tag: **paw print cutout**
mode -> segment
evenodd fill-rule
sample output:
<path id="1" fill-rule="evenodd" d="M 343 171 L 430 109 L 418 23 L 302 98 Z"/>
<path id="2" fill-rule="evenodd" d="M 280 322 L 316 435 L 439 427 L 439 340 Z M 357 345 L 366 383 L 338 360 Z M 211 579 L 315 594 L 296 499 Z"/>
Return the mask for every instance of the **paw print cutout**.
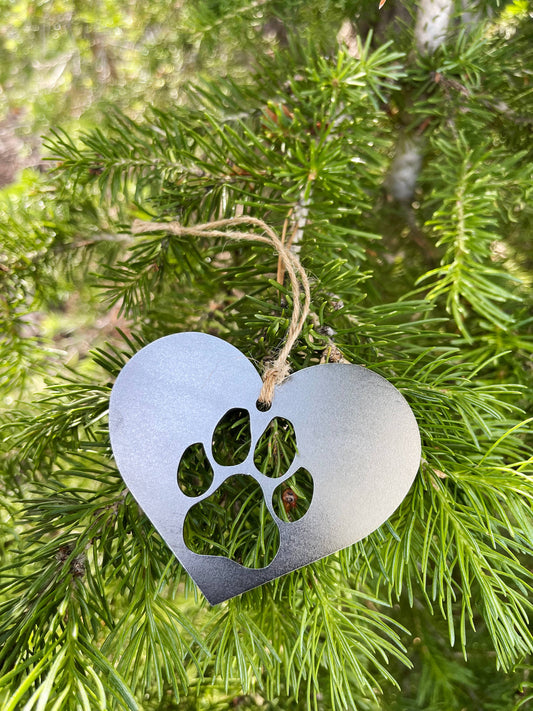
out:
<path id="1" fill-rule="evenodd" d="M 188 510 L 184 524 L 184 542 L 192 552 L 202 555 L 219 555 L 234 561 L 247 568 L 263 568 L 272 563 L 278 551 L 280 542 L 278 522 L 292 522 L 300 519 L 306 514 L 312 499 L 313 483 L 311 475 L 301 467 L 295 469 L 294 463 L 297 458 L 297 446 L 294 427 L 286 418 L 273 417 L 256 443 L 251 440 L 250 415 L 246 409 L 234 408 L 227 412 L 216 425 L 211 442 L 211 451 L 207 455 L 203 443 L 191 444 L 183 454 L 178 467 L 177 478 L 180 489 L 187 495 L 200 500 Z M 200 496 L 211 490 L 214 472 L 219 470 L 223 483 L 205 498 Z M 280 479 L 272 491 L 272 478 Z M 235 474 L 235 465 L 240 467 L 244 473 Z"/>
<path id="2" fill-rule="evenodd" d="M 131 493 L 211 604 L 215 604 L 270 581 L 357 542 L 385 522 L 406 496 L 418 469 L 420 458 L 420 437 L 415 418 L 403 396 L 391 383 L 368 369 L 344 363 L 321 364 L 301 369 L 276 387 L 270 410 L 264 412 L 256 406 L 263 382 L 252 363 L 237 348 L 218 338 L 202 333 L 180 333 L 161 338 L 140 350 L 121 371 L 111 393 L 109 416 L 111 443 L 117 466 Z"/>

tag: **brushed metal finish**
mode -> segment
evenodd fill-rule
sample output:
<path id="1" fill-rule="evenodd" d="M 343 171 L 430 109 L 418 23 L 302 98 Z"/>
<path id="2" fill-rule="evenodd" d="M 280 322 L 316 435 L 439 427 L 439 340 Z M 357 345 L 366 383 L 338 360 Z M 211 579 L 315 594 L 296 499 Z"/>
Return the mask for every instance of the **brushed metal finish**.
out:
<path id="1" fill-rule="evenodd" d="M 189 332 L 162 337 L 139 351 L 120 372 L 111 394 L 109 418 L 112 448 L 119 470 L 131 493 L 211 604 L 216 604 L 276 578 L 357 542 L 381 525 L 394 512 L 408 492 L 418 470 L 421 451 L 419 430 L 414 415 L 401 393 L 384 378 L 360 366 L 336 363 L 317 365 L 296 372 L 277 387 L 270 410 L 261 413 L 255 405 L 263 383 L 253 364 L 236 348 L 222 339 L 202 333 Z M 273 561 L 265 568 L 249 569 L 224 557 L 196 554 L 186 546 L 183 536 L 184 520 L 191 506 L 208 497 L 236 470 L 253 476 L 262 488 L 268 508 L 280 531 L 280 547 Z M 275 416 L 289 420 L 294 425 L 298 452 L 284 477 L 272 479 L 259 473 L 253 462 L 255 443 Z M 252 446 L 247 460 L 236 468 L 218 465 L 211 454 L 212 431 L 225 413 L 234 408 L 246 409 L 250 415 Z M 302 519 L 289 523 L 278 520 L 272 508 L 272 493 L 279 484 L 290 477 L 301 466 L 313 476 L 314 488 L 311 505 Z M 210 488 L 198 498 L 184 495 L 177 484 L 177 469 L 182 455 L 189 445 L 202 442 L 215 475 Z"/>

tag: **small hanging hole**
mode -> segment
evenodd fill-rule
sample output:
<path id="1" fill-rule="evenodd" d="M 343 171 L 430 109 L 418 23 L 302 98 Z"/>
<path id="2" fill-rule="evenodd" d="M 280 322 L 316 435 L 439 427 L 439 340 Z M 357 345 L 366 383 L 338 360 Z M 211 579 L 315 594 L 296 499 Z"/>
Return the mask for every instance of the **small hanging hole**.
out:
<path id="1" fill-rule="evenodd" d="M 262 402 L 264 401 L 257 400 L 256 402 L 256 406 L 259 411 L 264 412 L 266 412 L 271 409 L 272 403 Z"/>

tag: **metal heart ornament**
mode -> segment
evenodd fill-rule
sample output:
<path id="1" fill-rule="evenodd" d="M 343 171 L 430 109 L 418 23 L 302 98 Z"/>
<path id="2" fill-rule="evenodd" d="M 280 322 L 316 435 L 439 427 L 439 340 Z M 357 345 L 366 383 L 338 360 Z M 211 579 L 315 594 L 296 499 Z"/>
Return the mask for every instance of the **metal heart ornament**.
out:
<path id="1" fill-rule="evenodd" d="M 263 383 L 254 366 L 237 348 L 219 338 L 202 333 L 188 332 L 163 337 L 140 350 L 121 371 L 111 393 L 109 417 L 112 449 L 121 474 L 129 490 L 211 604 L 215 604 L 270 581 L 357 542 L 380 526 L 395 510 L 407 494 L 417 472 L 421 453 L 419 430 L 412 411 L 400 392 L 383 377 L 362 367 L 343 363 L 320 364 L 295 372 L 277 387 L 269 411 L 260 411 L 256 404 Z M 268 509 L 279 529 L 279 549 L 272 562 L 264 568 L 248 568 L 226 557 L 194 553 L 184 540 L 184 524 L 188 511 L 200 501 L 211 496 L 230 476 L 243 473 L 254 478 L 262 490 Z M 299 520 L 284 522 L 274 513 L 272 494 L 281 481 L 261 474 L 254 464 L 253 445 L 274 417 L 284 418 L 294 426 L 297 452 L 283 480 L 303 466 L 313 478 L 313 496 L 307 512 Z M 214 429 L 225 413 L 236 408 L 249 412 L 252 446 L 250 455 L 238 465 L 222 466 L 215 461 L 211 450 Z M 193 443 L 202 443 L 215 475 L 208 489 L 198 497 L 187 496 L 177 484 L 177 469 L 183 453 Z"/>

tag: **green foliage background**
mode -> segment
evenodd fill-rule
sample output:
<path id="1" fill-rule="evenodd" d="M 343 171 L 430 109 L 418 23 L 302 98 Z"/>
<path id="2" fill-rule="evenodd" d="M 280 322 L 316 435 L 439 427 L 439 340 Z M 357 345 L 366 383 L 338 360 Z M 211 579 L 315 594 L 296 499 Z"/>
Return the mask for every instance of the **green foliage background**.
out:
<path id="1" fill-rule="evenodd" d="M 416 51 L 412 37 L 417 3 L 388 1 L 380 14 L 374 2 L 203 1 L 174 3 L 1 3 L 5 18 L 0 43 L 0 80 L 8 114 L 22 115 L 21 134 L 46 133 L 47 170 L 27 170 L 0 194 L 0 399 L 3 437 L 0 500 L 0 701 L 2 710 L 298 708 L 330 709 L 516 711 L 531 704 L 533 495 L 531 480 L 531 201 L 532 29 L 528 2 L 470 4 L 468 18 L 457 9 L 445 43 L 429 56 Z M 262 246 L 179 237 L 166 232 L 132 234 L 133 219 L 198 223 L 242 212 L 262 218 L 278 230 L 302 226 L 299 255 L 312 280 L 312 314 L 291 357 L 294 371 L 337 354 L 386 376 L 406 396 L 420 424 L 424 455 L 418 477 L 404 503 L 381 529 L 346 550 L 211 610 L 126 490 L 112 460 L 107 429 L 107 404 L 114 377 L 142 344 L 168 333 L 194 329 L 223 336 L 258 364 L 277 353 L 291 314 L 291 293 L 276 281 L 276 256 Z M 414 196 L 400 203 L 390 192 L 391 161 L 409 141 L 423 158 Z M 345 20 L 350 33 L 344 46 L 336 37 Z"/>

